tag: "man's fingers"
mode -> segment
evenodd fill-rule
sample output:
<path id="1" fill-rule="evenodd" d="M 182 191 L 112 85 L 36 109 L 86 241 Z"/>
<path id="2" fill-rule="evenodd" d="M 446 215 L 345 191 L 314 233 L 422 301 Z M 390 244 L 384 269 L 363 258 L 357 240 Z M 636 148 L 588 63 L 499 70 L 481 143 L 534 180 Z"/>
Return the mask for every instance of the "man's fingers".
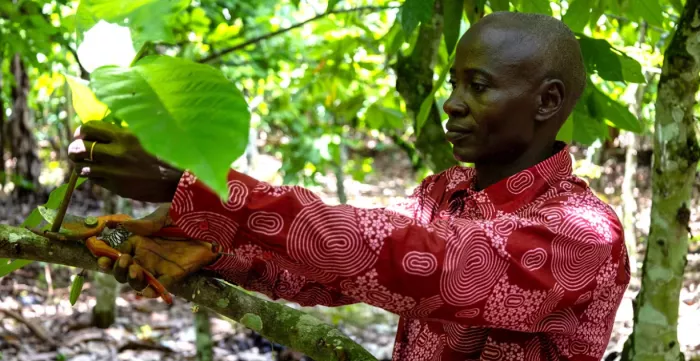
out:
<path id="1" fill-rule="evenodd" d="M 132 257 L 128 254 L 122 254 L 117 260 L 114 265 L 113 270 L 113 274 L 116 280 L 122 284 L 128 282 L 128 273 L 129 267 L 132 262 Z"/>
<path id="2" fill-rule="evenodd" d="M 111 123 L 98 120 L 89 121 L 78 127 L 74 133 L 74 139 L 81 139 L 93 141 L 98 141 L 106 143 L 113 141 L 118 133 L 122 129 Z"/>
<path id="3" fill-rule="evenodd" d="M 114 263 L 110 258 L 106 257 L 102 257 L 98 258 L 97 262 L 99 269 L 103 271 L 104 272 L 112 272 Z"/>
<path id="4" fill-rule="evenodd" d="M 122 222 L 122 226 L 127 230 L 136 235 L 148 236 L 158 231 L 167 225 L 168 226 L 170 203 L 160 206 L 152 213 L 140 219 L 135 219 Z"/>
<path id="5" fill-rule="evenodd" d="M 148 288 L 142 289 L 144 290 L 139 293 L 144 297 L 147 298 L 158 298 L 160 297 L 154 289 L 150 286 L 146 287 Z"/>
<path id="6" fill-rule="evenodd" d="M 116 144 L 110 144 L 102 142 L 78 139 L 70 143 L 68 147 L 68 156 L 71 161 L 75 163 L 85 163 L 108 162 L 115 160 L 119 157 L 120 150 L 120 146 Z"/>
<path id="7" fill-rule="evenodd" d="M 128 283 L 133 289 L 137 291 L 141 291 L 145 289 L 148 285 L 145 279 L 144 275 L 144 271 L 142 267 L 137 264 L 133 264 L 129 267 L 128 278 Z"/>

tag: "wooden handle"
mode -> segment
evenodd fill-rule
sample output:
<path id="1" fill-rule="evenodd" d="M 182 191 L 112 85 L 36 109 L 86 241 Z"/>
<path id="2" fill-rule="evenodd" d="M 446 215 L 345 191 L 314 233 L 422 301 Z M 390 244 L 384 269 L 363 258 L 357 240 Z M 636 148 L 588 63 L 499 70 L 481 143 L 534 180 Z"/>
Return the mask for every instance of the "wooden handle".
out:
<path id="1" fill-rule="evenodd" d="M 86 240 L 86 246 L 95 257 L 107 257 L 114 261 L 115 261 L 120 257 L 122 253 L 106 244 L 105 242 L 94 237 L 91 237 Z M 167 304 L 172 305 L 172 297 L 162 284 L 149 272 L 145 269 L 143 270 L 146 281 L 149 285 L 153 287 L 156 292 Z"/>

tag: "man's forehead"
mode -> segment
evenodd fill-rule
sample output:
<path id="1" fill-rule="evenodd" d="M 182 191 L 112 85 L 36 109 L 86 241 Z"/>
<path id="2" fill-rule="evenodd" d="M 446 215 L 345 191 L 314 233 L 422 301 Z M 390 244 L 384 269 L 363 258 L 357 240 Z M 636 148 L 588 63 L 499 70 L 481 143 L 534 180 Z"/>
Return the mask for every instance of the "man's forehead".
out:
<path id="1" fill-rule="evenodd" d="M 462 67 L 470 64 L 483 66 L 497 64 L 512 66 L 526 66 L 545 55 L 541 42 L 523 30 L 516 27 L 507 25 L 486 23 L 476 25 L 466 32 L 460 41 L 456 50 L 455 67 Z"/>

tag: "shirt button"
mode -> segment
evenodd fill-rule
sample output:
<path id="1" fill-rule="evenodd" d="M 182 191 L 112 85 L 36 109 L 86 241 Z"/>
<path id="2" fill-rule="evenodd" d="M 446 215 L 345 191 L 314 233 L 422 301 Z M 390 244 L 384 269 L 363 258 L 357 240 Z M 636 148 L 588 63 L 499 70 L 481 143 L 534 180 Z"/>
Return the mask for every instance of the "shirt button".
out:
<path id="1" fill-rule="evenodd" d="M 200 221 L 199 224 L 199 229 L 203 231 L 209 230 L 208 229 L 208 222 L 206 221 Z"/>

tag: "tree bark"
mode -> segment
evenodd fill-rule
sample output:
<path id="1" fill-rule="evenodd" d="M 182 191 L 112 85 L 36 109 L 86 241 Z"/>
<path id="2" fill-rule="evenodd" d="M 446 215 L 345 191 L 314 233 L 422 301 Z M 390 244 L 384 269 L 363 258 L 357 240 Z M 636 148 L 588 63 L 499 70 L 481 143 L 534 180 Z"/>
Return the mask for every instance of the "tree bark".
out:
<path id="1" fill-rule="evenodd" d="M 105 274 L 99 273 L 94 273 L 94 277 L 97 288 L 96 303 L 92 311 L 92 322 L 96 327 L 104 329 L 108 328 L 115 322 L 117 315 L 117 310 L 116 301 L 118 294 L 119 284 L 113 276 Z M 117 196 L 105 190 L 103 197 L 103 214 L 117 214 L 122 212 L 117 203 Z"/>
<path id="2" fill-rule="evenodd" d="M 677 328 L 679 309 L 679 299 L 688 248 L 691 193 L 700 152 L 693 114 L 696 94 L 700 85 L 700 0 L 687 0 L 671 42 L 666 51 L 657 93 L 652 180 L 652 198 L 651 223 L 642 275 L 641 289 L 634 303 L 634 329 L 623 351 L 623 360 L 655 361 L 660 360 L 669 361 L 683 359 L 677 336 Z"/>
<path id="3" fill-rule="evenodd" d="M 197 361 L 213 361 L 213 342 L 211 332 L 209 311 L 205 309 L 199 309 L 194 315 L 194 322 L 196 338 Z"/>
<path id="4" fill-rule="evenodd" d="M 21 57 L 17 54 L 12 58 L 11 69 L 15 79 L 15 86 L 12 91 L 13 106 L 12 113 L 9 119 L 7 136 L 10 141 L 11 156 L 16 160 L 13 175 L 26 182 L 30 189 L 19 185 L 15 189 L 15 194 L 19 202 L 32 202 L 34 193 L 39 185 L 38 181 L 41 170 L 41 165 L 37 151 L 37 144 L 32 131 L 32 124 L 28 102 L 28 95 L 30 87 L 28 75 Z"/>
<path id="5" fill-rule="evenodd" d="M 442 38 L 443 28 L 442 0 L 435 0 L 435 4 L 432 21 L 421 23 L 415 47 L 410 55 L 404 56 L 399 53 L 395 68 L 397 75 L 396 89 L 405 101 L 407 109 L 414 119 L 414 128 L 418 132 L 416 118 L 420 111 L 421 104 L 432 92 L 433 86 L 434 68 Z M 453 155 L 451 146 L 446 140 L 439 110 L 435 100 L 431 106 L 428 118 L 420 133 L 415 145 L 424 164 L 436 173 L 458 164 Z"/>
<path id="6" fill-rule="evenodd" d="M 236 321 L 253 330 L 269 340 L 301 352 L 317 361 L 377 361 L 370 353 L 335 328 L 310 315 L 275 302 L 266 301 L 251 295 L 238 287 L 210 276 L 206 272 L 200 271 L 171 286 L 170 290 L 172 294 Z M 0 224 L 0 258 L 24 259 L 65 265 L 99 272 L 95 258 L 80 242 L 52 242 L 25 229 Z"/>

